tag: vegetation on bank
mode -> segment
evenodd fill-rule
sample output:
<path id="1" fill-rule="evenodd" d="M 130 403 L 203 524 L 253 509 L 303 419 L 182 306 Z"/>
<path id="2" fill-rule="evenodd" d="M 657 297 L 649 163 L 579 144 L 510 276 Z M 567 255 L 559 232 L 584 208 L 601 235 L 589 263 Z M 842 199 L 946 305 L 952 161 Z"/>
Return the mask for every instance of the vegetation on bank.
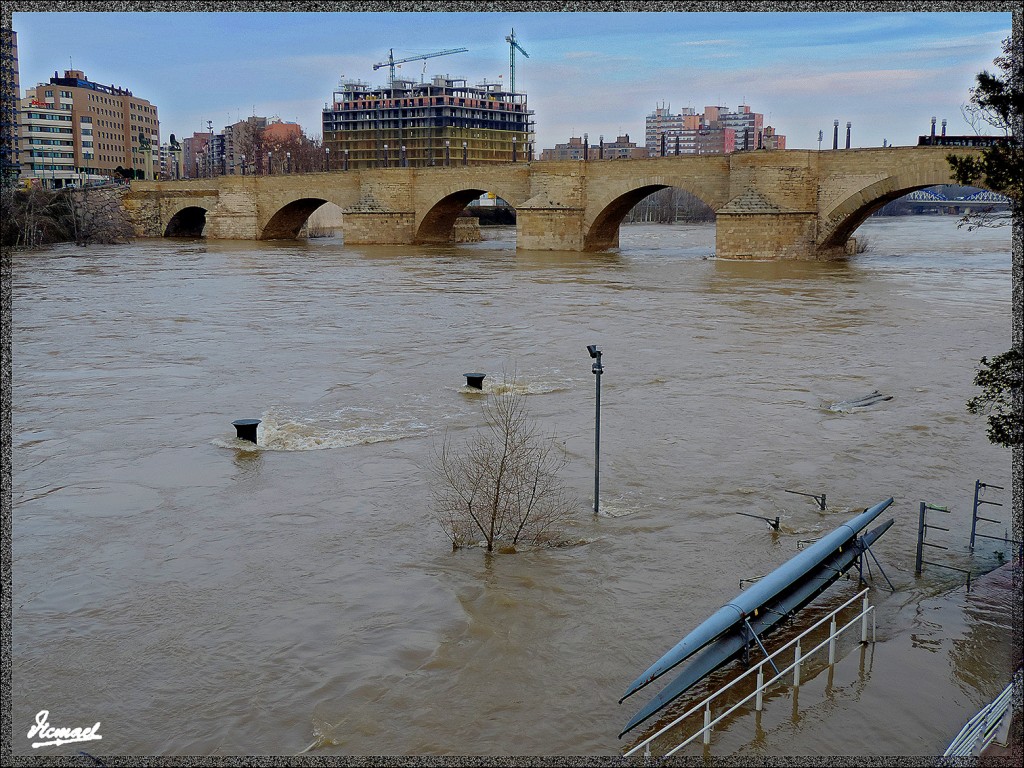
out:
<path id="1" fill-rule="evenodd" d="M 960 223 L 969 230 L 981 227 L 999 227 L 1021 222 L 1021 205 L 1024 200 L 1024 147 L 1019 136 L 1012 135 L 1013 124 L 1024 115 L 1024 76 L 1014 66 L 1014 60 L 1020 61 L 1022 41 L 1008 38 L 1003 41 L 1003 53 L 993 61 L 999 71 L 995 73 L 984 71 L 978 75 L 968 103 L 962 111 L 978 129 L 985 123 L 1007 135 L 1007 142 L 986 147 L 978 157 L 958 157 L 952 154 L 947 158 L 956 181 L 964 185 L 981 184 L 1010 198 L 1009 212 L 982 212 L 965 217 Z M 987 435 L 991 443 L 1017 449 L 1024 447 L 1024 338 L 1016 332 L 1010 350 L 991 358 L 982 356 L 974 383 L 983 391 L 968 401 L 967 409 L 970 413 L 987 415 Z M 1020 254 L 1014 254 L 1015 283 L 1020 281 Z"/>
<path id="2" fill-rule="evenodd" d="M 19 188 L 4 186 L 0 192 L 0 241 L 5 247 L 22 248 L 34 248 L 62 242 L 73 242 L 81 246 L 92 244 L 124 243 L 131 240 L 134 231 L 120 203 L 118 187 L 89 187 L 49 190 L 37 187 Z"/>

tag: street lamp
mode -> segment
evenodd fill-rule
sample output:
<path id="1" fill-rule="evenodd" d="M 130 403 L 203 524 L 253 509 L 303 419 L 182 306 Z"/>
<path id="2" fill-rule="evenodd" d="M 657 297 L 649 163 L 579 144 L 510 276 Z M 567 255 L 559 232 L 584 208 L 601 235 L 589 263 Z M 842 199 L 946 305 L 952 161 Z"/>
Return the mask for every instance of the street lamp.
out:
<path id="1" fill-rule="evenodd" d="M 268 151 L 267 155 L 268 161 L 268 174 L 272 175 L 273 170 L 272 165 L 272 155 L 273 155 L 272 151 Z"/>
<path id="2" fill-rule="evenodd" d="M 450 140 L 445 139 L 445 167 L 450 166 Z"/>
<path id="3" fill-rule="evenodd" d="M 246 155 L 242 153 L 241 158 L 242 176 L 246 175 Z"/>
<path id="4" fill-rule="evenodd" d="M 324 170 L 330 171 L 330 147 L 325 147 L 325 161 L 326 169 Z"/>
<path id="5" fill-rule="evenodd" d="M 468 145 L 466 141 L 462 141 L 463 155 L 463 164 L 464 166 L 468 165 Z"/>
<path id="6" fill-rule="evenodd" d="M 592 367 L 592 372 L 595 376 L 596 390 L 595 433 L 595 479 L 594 502 L 594 515 L 598 514 L 599 508 L 600 468 L 600 386 L 603 369 L 601 358 L 602 354 L 596 345 L 588 345 L 587 349 L 591 358 L 595 360 Z"/>
<path id="7" fill-rule="evenodd" d="M 345 148 L 344 152 L 343 163 L 343 171 L 349 171 L 349 150 Z"/>
<path id="8" fill-rule="evenodd" d="M 389 146 L 386 142 L 383 146 L 383 155 L 384 167 L 387 168 L 389 167 Z"/>
<path id="9" fill-rule="evenodd" d="M 512 162 L 515 163 L 517 162 L 517 137 L 513 136 L 512 139 Z"/>
<path id="10" fill-rule="evenodd" d="M 291 172 L 290 162 L 291 156 L 290 151 L 286 153 L 286 173 L 290 174 Z"/>

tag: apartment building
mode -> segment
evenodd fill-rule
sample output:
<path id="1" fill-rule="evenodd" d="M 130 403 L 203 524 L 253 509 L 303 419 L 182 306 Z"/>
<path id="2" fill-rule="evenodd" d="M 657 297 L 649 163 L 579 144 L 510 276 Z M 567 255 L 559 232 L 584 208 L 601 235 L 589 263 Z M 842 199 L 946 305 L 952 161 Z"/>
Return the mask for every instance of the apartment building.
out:
<path id="1" fill-rule="evenodd" d="M 774 129 L 764 126 L 763 114 L 754 112 L 748 105 L 742 105 L 734 112 L 725 106 L 706 106 L 703 113 L 696 113 L 693 108 L 685 108 L 678 113 L 672 113 L 671 108 L 663 105 L 647 116 L 645 122 L 646 147 L 650 156 L 663 156 L 681 154 L 726 154 L 737 151 L 749 151 L 759 149 L 785 149 L 785 137 L 776 133 Z M 764 140 L 767 134 L 773 138 L 769 143 Z"/>
<path id="2" fill-rule="evenodd" d="M 7 184 L 15 182 L 20 172 L 19 146 L 18 137 L 20 90 L 17 33 L 13 30 L 7 30 L 0 41 L 0 79 L 3 89 L 0 99 L 0 183 Z"/>
<path id="3" fill-rule="evenodd" d="M 263 152 L 263 140 L 264 132 L 268 125 L 268 120 L 264 117 L 252 116 L 225 127 L 224 131 L 227 174 L 232 175 L 249 175 L 260 171 L 264 168 Z"/>
<path id="4" fill-rule="evenodd" d="M 636 143 L 631 141 L 628 134 L 616 137 L 614 142 L 605 142 L 604 137 L 600 136 L 596 144 L 589 144 L 589 137 L 585 133 L 583 138 L 577 137 L 571 137 L 567 143 L 556 144 L 554 148 L 546 148 L 541 151 L 540 160 L 544 161 L 571 160 L 579 161 L 585 158 L 590 161 L 596 161 L 618 159 L 636 159 L 648 157 L 648 153 L 645 147 L 638 147 Z"/>
<path id="5" fill-rule="evenodd" d="M 534 137 L 533 112 L 528 109 L 526 93 L 509 93 L 501 83 L 469 86 L 465 79 L 436 76 L 428 83 L 397 79 L 387 87 L 372 88 L 359 81 L 343 82 L 323 111 L 323 138 L 332 169 L 402 166 L 418 167 L 462 164 L 473 165 L 527 161 L 532 158 Z"/>
<path id="6" fill-rule="evenodd" d="M 81 70 L 65 70 L 63 78 L 55 72 L 50 81 L 26 90 L 26 97 L 22 101 L 23 120 L 19 134 L 22 176 L 39 179 L 47 186 L 62 187 L 78 178 L 123 177 L 153 179 L 159 170 L 159 124 L 157 108 L 148 101 L 134 96 L 129 89 L 91 82 Z"/>
<path id="7" fill-rule="evenodd" d="M 201 178 L 209 175 L 209 169 L 207 163 L 207 146 L 212 136 L 212 132 L 194 132 L 192 136 L 184 138 L 181 142 L 182 150 L 181 174 L 182 178 Z"/>

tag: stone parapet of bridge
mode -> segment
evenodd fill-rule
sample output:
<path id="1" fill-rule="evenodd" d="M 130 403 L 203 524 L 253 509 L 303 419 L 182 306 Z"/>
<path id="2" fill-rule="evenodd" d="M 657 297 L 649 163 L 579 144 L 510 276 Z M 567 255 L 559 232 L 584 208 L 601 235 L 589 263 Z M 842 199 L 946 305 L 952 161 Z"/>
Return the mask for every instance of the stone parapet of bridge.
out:
<path id="1" fill-rule="evenodd" d="M 597 251 L 617 248 L 620 223 L 636 203 L 657 190 L 670 187 L 682 188 L 707 204 L 716 213 L 716 256 L 735 259 L 829 259 L 843 257 L 853 249 L 852 233 L 876 209 L 913 190 L 951 182 L 948 154 L 972 154 L 980 150 L 943 147 L 905 147 L 830 151 L 795 150 L 589 162 L 541 162 L 488 166 L 459 166 L 427 168 L 386 168 L 270 176 L 231 176 L 171 182 L 135 182 L 123 201 L 140 237 L 185 236 L 251 240 L 296 238 L 311 213 L 326 202 L 342 208 L 344 241 L 353 244 L 452 243 L 455 221 L 467 205 L 489 191 L 516 209 L 517 247 L 524 250 Z"/>

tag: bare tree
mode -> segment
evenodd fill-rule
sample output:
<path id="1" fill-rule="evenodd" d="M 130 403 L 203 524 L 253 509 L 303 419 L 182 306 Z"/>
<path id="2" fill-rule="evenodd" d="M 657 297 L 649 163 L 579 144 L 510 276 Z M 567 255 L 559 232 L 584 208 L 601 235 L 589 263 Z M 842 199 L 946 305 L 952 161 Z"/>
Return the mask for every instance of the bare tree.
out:
<path id="1" fill-rule="evenodd" d="M 488 552 L 508 549 L 514 551 L 517 544 L 539 545 L 552 539 L 558 526 L 572 519 L 579 503 L 562 483 L 558 473 L 569 462 L 565 452 L 552 435 L 543 435 L 527 411 L 524 396 L 518 392 L 514 380 L 490 394 L 484 407 L 485 429 L 471 437 L 458 450 L 446 434 L 434 457 L 432 495 L 433 513 L 456 548 L 482 540 Z"/>

